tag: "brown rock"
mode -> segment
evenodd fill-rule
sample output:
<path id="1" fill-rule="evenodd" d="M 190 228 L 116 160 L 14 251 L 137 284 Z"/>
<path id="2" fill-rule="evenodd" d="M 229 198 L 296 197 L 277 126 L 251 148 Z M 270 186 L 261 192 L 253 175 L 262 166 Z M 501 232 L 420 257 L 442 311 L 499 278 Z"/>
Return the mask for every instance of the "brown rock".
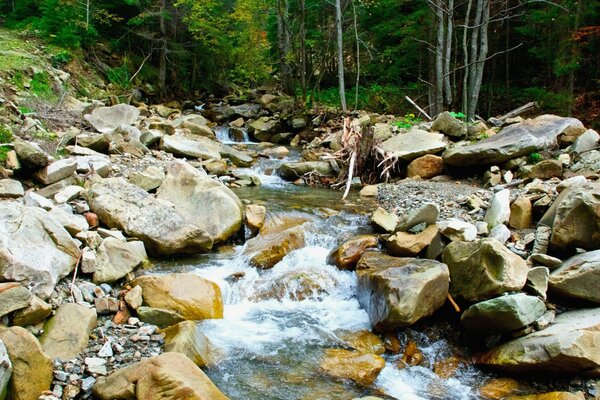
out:
<path id="1" fill-rule="evenodd" d="M 545 180 L 553 177 L 557 177 L 562 178 L 563 174 L 563 167 L 561 161 L 551 159 L 553 160 L 544 160 L 534 165 L 531 169 L 529 173 L 529 178 L 534 179 L 541 179 Z"/>
<path id="2" fill-rule="evenodd" d="M 375 235 L 361 235 L 350 239 L 342 244 L 331 252 L 328 256 L 327 263 L 335 265 L 341 270 L 352 270 L 355 268 L 356 264 L 366 249 L 371 248 L 377 248 L 379 240 Z"/>
<path id="3" fill-rule="evenodd" d="M 0 283 L 0 317 L 16 310 L 22 309 L 28 306 L 32 298 L 31 292 L 16 282 L 7 282 L 5 283 Z"/>
<path id="4" fill-rule="evenodd" d="M 264 269 L 268 269 L 273 267 L 289 253 L 294 250 L 304 247 L 305 243 L 304 230 L 300 227 L 294 227 L 281 231 L 277 231 L 265 234 L 262 233 L 258 236 L 249 240 L 243 254 L 249 257 L 252 264 L 256 267 Z"/>
<path id="5" fill-rule="evenodd" d="M 438 228 L 436 224 L 428 226 L 423 232 L 417 234 L 413 234 L 406 232 L 397 232 L 393 235 L 389 237 L 385 244 L 389 254 L 393 256 L 406 257 L 416 256 L 431 243 L 438 233 Z"/>
<path id="6" fill-rule="evenodd" d="M 351 351 L 340 349 L 326 349 L 324 358 L 320 361 L 320 368 L 327 374 L 335 378 L 344 379 L 349 379 L 360 385 L 369 386 L 373 383 L 385 365 L 385 361 L 382 357 L 372 354 L 367 354 L 357 351 Z"/>
<path id="7" fill-rule="evenodd" d="M 515 229 L 524 229 L 529 228 L 532 224 L 532 203 L 527 197 L 521 196 L 514 201 L 511 206 L 510 211 L 509 225 Z"/>
<path id="8" fill-rule="evenodd" d="M 31 300 L 29 306 L 20 310 L 16 311 L 13 317 L 12 324 L 17 326 L 21 326 L 34 325 L 42 321 L 48 317 L 52 312 L 52 307 L 47 303 L 45 301 L 34 295 Z"/>
<path id="9" fill-rule="evenodd" d="M 252 232 L 256 232 L 260 230 L 263 226 L 265 222 L 266 218 L 266 208 L 263 206 L 254 204 L 246 205 L 246 213 L 245 211 L 246 219 L 246 223 Z"/>
<path id="10" fill-rule="evenodd" d="M 500 378 L 498 379 L 493 379 L 489 381 L 479 389 L 480 394 L 483 398 L 497 400 L 503 399 L 508 396 L 515 392 L 518 388 L 519 384 L 516 380 L 508 378 Z"/>
<path id="11" fill-rule="evenodd" d="M 132 286 L 141 286 L 144 304 L 154 308 L 168 309 L 176 312 L 186 319 L 195 320 L 218 318 L 223 318 L 223 303 L 219 286 L 215 283 L 191 273 L 180 273 L 161 276 L 142 276 L 130 282 Z"/>
<path id="12" fill-rule="evenodd" d="M 184 321 L 160 331 L 164 334 L 165 344 L 163 348 L 164 352 L 175 352 L 183 354 L 200 367 L 210 365 L 214 365 L 220 356 L 215 350 L 206 336 L 198 330 L 196 321 Z"/>
<path id="13" fill-rule="evenodd" d="M 510 396 L 507 400 L 585 400 L 585 396 L 580 392 L 575 394 L 567 392 L 548 392 L 550 393 L 537 394 L 521 396 Z"/>
<path id="14" fill-rule="evenodd" d="M 443 379 L 448 379 L 454 376 L 461 364 L 464 364 L 464 360 L 457 356 L 450 356 L 450 357 L 437 361 L 434 365 L 434 373 Z"/>
<path id="15" fill-rule="evenodd" d="M 67 303 L 63 303 L 58 309 L 55 315 L 44 325 L 44 333 L 40 339 L 40 342 L 45 353 L 53 359 L 59 358 L 64 361 L 74 358 L 85 349 L 89 341 L 89 335 L 96 326 L 97 322 L 96 311 L 79 304 Z"/>
<path id="16" fill-rule="evenodd" d="M 90 229 L 93 229 L 98 227 L 99 226 L 99 222 L 98 217 L 95 213 L 89 212 L 87 212 L 83 214 L 88 224 Z"/>
<path id="17" fill-rule="evenodd" d="M 343 340 L 345 345 L 355 350 L 365 353 L 380 355 L 385 352 L 385 348 L 381 338 L 368 330 L 360 330 L 362 331 L 354 332 L 346 331 L 338 333 L 338 337 Z"/>
<path id="18" fill-rule="evenodd" d="M 413 178 L 418 176 L 424 179 L 429 179 L 439 175 L 443 174 L 444 168 L 443 158 L 435 155 L 430 154 L 423 156 L 411 161 L 407 168 L 407 178 Z"/>
<path id="19" fill-rule="evenodd" d="M 409 340 L 405 349 L 402 357 L 402 361 L 407 365 L 413 366 L 420 365 L 424 359 L 424 355 L 413 340 Z"/>

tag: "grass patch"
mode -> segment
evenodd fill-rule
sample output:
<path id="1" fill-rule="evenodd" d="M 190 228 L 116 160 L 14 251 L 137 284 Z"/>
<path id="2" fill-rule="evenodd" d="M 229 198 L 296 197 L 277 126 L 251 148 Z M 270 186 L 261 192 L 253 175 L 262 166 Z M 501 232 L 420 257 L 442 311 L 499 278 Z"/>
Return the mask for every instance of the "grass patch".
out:
<path id="1" fill-rule="evenodd" d="M 10 128 L 6 126 L 2 125 L 0 125 L 0 143 L 11 143 L 12 139 L 12 132 Z M 11 150 L 11 147 L 5 146 L 0 146 L 0 163 L 5 163 L 7 157 L 7 153 Z"/>

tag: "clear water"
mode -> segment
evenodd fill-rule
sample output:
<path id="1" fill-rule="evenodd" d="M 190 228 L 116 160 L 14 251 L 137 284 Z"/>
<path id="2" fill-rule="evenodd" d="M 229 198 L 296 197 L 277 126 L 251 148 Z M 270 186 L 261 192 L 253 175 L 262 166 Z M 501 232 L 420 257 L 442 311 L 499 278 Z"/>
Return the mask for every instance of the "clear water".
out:
<path id="1" fill-rule="evenodd" d="M 350 382 L 337 381 L 323 374 L 318 367 L 324 349 L 344 346 L 340 331 L 357 331 L 370 328 L 368 316 L 355 298 L 356 278 L 354 272 L 340 271 L 325 262 L 329 251 L 342 241 L 354 235 L 370 231 L 366 212 L 374 208 L 371 202 L 364 203 L 355 196 L 342 202 L 340 192 L 295 186 L 268 175 L 268 170 L 281 161 L 264 160 L 251 171 L 261 176 L 263 186 L 236 190 L 238 196 L 266 206 L 270 214 L 278 216 L 305 216 L 308 221 L 303 226 L 306 233 L 306 247 L 292 252 L 273 268 L 265 271 L 254 269 L 242 255 L 243 246 L 232 246 L 215 253 L 195 258 L 158 262 L 152 273 L 163 273 L 177 271 L 192 271 L 215 282 L 221 287 L 225 304 L 224 319 L 199 322 L 199 328 L 209 339 L 213 348 L 213 364 L 204 370 L 214 382 L 230 399 L 269 400 L 318 399 L 347 400 L 371 394 L 390 399 L 476 399 L 470 386 L 478 380 L 477 372 L 466 368 L 460 371 L 457 378 L 442 380 L 427 367 L 411 367 L 401 370 L 396 367 L 398 356 L 387 356 L 387 365 L 371 388 L 363 388 Z M 432 366 L 436 359 L 450 355 L 446 341 L 431 342 L 427 337 L 420 337 L 421 349 Z"/>

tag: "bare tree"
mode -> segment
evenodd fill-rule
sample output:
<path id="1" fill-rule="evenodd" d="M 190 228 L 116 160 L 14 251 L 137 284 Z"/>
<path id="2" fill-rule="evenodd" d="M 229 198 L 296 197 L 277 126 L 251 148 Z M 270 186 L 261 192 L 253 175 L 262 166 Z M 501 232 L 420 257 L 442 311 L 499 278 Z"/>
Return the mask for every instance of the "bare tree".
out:
<path id="1" fill-rule="evenodd" d="M 335 0 L 335 6 L 337 39 L 338 69 L 339 91 L 341 105 L 343 112 L 347 112 L 347 108 L 345 94 L 344 69 L 343 44 L 343 34 L 342 19 L 341 0 Z"/>
<path id="2" fill-rule="evenodd" d="M 279 59 L 282 85 L 285 92 L 289 94 L 293 94 L 293 88 L 291 72 L 291 68 L 289 64 L 289 56 L 291 49 L 291 34 L 289 18 L 289 0 L 277 0 L 277 34 L 279 53 Z"/>

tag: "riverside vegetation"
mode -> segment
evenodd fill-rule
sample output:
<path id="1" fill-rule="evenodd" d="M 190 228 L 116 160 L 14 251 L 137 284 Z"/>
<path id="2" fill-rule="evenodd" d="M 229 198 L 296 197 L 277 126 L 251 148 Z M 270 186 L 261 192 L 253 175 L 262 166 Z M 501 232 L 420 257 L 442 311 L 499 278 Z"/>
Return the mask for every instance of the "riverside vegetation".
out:
<path id="1" fill-rule="evenodd" d="M 600 237 L 599 134 L 575 118 L 545 115 L 466 123 L 446 111 L 430 122 L 357 111 L 345 123 L 334 109 L 297 109 L 293 99 L 268 86 L 201 104 L 189 101 L 148 104 L 135 99 L 125 103 L 115 96 L 76 98 L 71 94 L 76 86 L 103 93 L 107 86 L 81 63 L 78 77 L 51 65 L 51 57 L 28 41 L 31 52 L 5 51 L 14 63 L 3 71 L 0 119 L 3 144 L 0 198 L 0 399 L 227 399 L 594 399 L 600 397 Z M 353 179 L 348 159 L 351 146 L 360 151 Z M 346 179 L 355 189 L 345 201 L 341 192 L 322 186 L 343 188 Z"/>

